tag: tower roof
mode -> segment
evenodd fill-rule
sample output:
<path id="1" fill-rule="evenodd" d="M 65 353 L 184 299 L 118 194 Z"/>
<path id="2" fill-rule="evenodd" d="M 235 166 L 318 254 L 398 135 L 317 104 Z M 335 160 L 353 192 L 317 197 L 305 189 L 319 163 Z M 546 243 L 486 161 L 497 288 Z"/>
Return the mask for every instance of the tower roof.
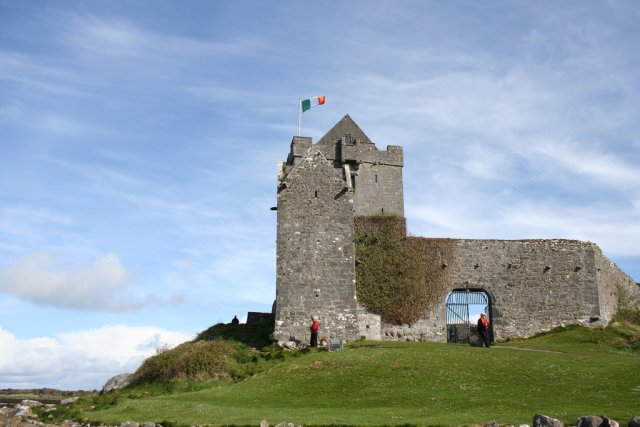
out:
<path id="1" fill-rule="evenodd" d="M 368 137 L 353 120 L 347 113 L 331 130 L 329 130 L 318 142 L 318 144 L 330 143 L 334 143 L 348 133 L 356 140 L 363 143 L 368 143 L 372 144 L 372 142 Z"/>

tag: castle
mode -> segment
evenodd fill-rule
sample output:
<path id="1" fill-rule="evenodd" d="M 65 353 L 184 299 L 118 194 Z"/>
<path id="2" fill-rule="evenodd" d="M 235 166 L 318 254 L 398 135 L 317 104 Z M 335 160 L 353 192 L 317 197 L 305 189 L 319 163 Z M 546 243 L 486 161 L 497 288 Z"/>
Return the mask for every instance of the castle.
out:
<path id="1" fill-rule="evenodd" d="M 307 342 L 311 315 L 318 316 L 322 325 L 321 335 L 350 341 L 362 337 L 378 340 L 454 341 L 461 330 L 468 329 L 468 306 L 470 299 L 486 305 L 494 339 L 525 337 L 566 324 L 606 325 L 622 304 L 640 301 L 640 286 L 605 257 L 596 244 L 573 240 L 512 240 L 424 239 L 438 254 L 438 281 L 432 289 L 433 304 L 411 324 L 386 323 L 380 315 L 367 309 L 359 302 L 356 290 L 355 218 L 378 215 L 404 217 L 403 178 L 403 149 L 399 146 L 387 146 L 387 151 L 380 151 L 348 114 L 314 145 L 309 137 L 294 136 L 286 162 L 281 162 L 278 176 L 277 215 L 277 266 L 274 340 Z M 413 261 L 421 269 L 421 258 Z"/>

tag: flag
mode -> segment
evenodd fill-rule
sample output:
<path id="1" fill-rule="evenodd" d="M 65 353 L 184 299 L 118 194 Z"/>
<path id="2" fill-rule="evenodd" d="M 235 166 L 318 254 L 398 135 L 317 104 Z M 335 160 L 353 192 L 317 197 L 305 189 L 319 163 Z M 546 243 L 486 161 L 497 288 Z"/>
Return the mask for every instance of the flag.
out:
<path id="1" fill-rule="evenodd" d="M 320 96 L 318 97 L 311 98 L 309 99 L 301 100 L 301 111 L 304 112 L 315 106 L 322 105 L 325 103 L 326 97 L 324 96 Z"/>

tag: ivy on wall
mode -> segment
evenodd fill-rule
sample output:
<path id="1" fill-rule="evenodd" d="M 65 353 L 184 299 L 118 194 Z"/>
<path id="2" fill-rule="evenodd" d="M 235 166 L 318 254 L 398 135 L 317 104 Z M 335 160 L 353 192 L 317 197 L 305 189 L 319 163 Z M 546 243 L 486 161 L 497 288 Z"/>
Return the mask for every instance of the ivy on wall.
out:
<path id="1" fill-rule="evenodd" d="M 447 272 L 447 261 L 453 259 L 453 239 L 430 239 L 410 236 L 406 236 L 406 220 L 400 216 L 361 216 L 355 218 L 356 289 L 358 301 L 371 312 L 379 314 L 384 322 L 392 324 L 412 324 L 424 317 L 437 301 L 438 297 L 448 285 Z"/>

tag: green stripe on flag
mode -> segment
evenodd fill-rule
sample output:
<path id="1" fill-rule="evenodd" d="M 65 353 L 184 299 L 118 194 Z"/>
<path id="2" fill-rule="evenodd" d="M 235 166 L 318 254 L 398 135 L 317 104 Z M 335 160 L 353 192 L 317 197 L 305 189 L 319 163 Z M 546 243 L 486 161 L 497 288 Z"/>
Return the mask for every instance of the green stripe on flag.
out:
<path id="1" fill-rule="evenodd" d="M 306 100 L 302 100 L 301 103 L 302 112 L 305 112 L 311 108 L 311 100 L 309 99 L 304 99 Z"/>

